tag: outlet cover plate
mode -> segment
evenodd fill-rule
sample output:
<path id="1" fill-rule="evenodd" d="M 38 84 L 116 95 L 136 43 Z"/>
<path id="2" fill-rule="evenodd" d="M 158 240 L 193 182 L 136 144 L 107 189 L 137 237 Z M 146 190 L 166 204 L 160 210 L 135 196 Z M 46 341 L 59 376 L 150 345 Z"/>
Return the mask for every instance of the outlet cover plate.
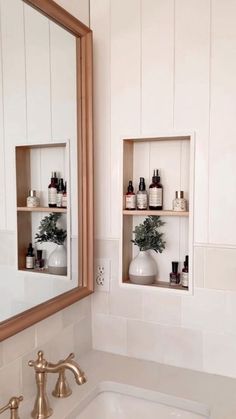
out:
<path id="1" fill-rule="evenodd" d="M 95 291 L 109 292 L 110 286 L 110 266 L 111 262 L 110 259 L 106 258 L 98 258 L 96 259 L 95 260 L 94 273 L 95 277 L 94 279 L 95 287 Z"/>

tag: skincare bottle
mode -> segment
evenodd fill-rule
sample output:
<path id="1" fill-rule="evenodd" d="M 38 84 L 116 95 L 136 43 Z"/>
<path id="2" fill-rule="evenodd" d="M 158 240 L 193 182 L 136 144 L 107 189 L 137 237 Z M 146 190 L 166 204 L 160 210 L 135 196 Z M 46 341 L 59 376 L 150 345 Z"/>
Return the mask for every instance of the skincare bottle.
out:
<path id="1" fill-rule="evenodd" d="M 175 285 L 179 284 L 180 280 L 180 274 L 178 272 L 178 261 L 173 261 L 172 264 L 172 272 L 170 274 L 170 285 Z"/>
<path id="2" fill-rule="evenodd" d="M 175 194 L 175 199 L 173 201 L 173 211 L 187 211 L 187 202 L 185 198 L 184 197 L 184 192 L 182 191 L 176 191 Z"/>
<path id="3" fill-rule="evenodd" d="M 35 267 L 38 269 L 42 270 L 44 267 L 44 259 L 42 257 L 43 251 L 41 250 L 37 250 L 36 253 Z"/>
<path id="4" fill-rule="evenodd" d="M 139 189 L 137 193 L 137 209 L 140 210 L 146 210 L 147 208 L 147 193 L 145 183 L 145 181 L 143 177 L 140 177 Z"/>
<path id="5" fill-rule="evenodd" d="M 152 181 L 152 182 L 149 187 L 149 209 L 152 210 L 162 210 L 163 208 L 163 188 L 160 182 L 160 177 L 157 169 L 155 169 L 153 174 Z"/>
<path id="6" fill-rule="evenodd" d="M 38 207 L 40 203 L 39 199 L 36 195 L 36 191 L 34 190 L 30 190 L 29 192 L 29 196 L 27 198 L 27 207 L 34 208 L 34 207 Z"/>
<path id="7" fill-rule="evenodd" d="M 34 255 L 34 250 L 32 246 L 32 243 L 29 243 L 29 246 L 27 251 L 26 260 L 26 269 L 33 269 L 34 267 L 35 258 Z"/>
<path id="8" fill-rule="evenodd" d="M 135 210 L 136 206 L 136 196 L 134 192 L 134 188 L 133 187 L 132 182 L 130 179 L 129 184 L 127 190 L 127 192 L 125 196 L 125 208 L 128 210 Z"/>
<path id="9" fill-rule="evenodd" d="M 186 255 L 184 263 L 184 268 L 182 269 L 181 278 L 181 285 L 186 288 L 188 288 L 189 283 L 188 274 L 188 255 Z"/>
<path id="10" fill-rule="evenodd" d="M 48 206 L 51 207 L 56 207 L 57 205 L 57 184 L 58 180 L 57 177 L 56 172 L 52 172 L 51 181 L 51 182 L 48 187 Z"/>
<path id="11" fill-rule="evenodd" d="M 63 178 L 60 178 L 59 181 L 57 189 L 57 207 L 62 207 L 62 199 L 64 191 L 64 187 Z"/>
<path id="12" fill-rule="evenodd" d="M 67 182 L 65 182 L 64 189 L 62 197 L 62 202 L 61 207 L 63 208 L 67 208 Z"/>

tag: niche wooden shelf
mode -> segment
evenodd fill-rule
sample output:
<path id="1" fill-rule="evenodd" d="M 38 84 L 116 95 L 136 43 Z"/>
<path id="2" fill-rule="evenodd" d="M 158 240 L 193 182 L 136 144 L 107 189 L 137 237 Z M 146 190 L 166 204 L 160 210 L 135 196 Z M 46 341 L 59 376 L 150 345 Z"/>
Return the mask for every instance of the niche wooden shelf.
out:
<path id="1" fill-rule="evenodd" d="M 157 263 L 158 271 L 157 281 L 148 288 L 177 292 L 191 292 L 193 287 L 192 267 L 193 263 L 193 185 L 194 163 L 194 134 L 186 132 L 182 133 L 169 132 L 151 137 L 144 137 L 124 138 L 122 142 L 123 147 L 122 188 L 123 192 L 122 203 L 122 216 L 121 264 L 122 277 L 121 282 L 124 286 L 137 287 L 142 287 L 142 285 L 132 284 L 129 279 L 129 264 L 138 252 L 137 246 L 134 246 L 132 242 L 134 228 L 148 216 L 161 216 L 165 224 L 163 229 L 166 248 L 163 253 L 154 255 Z M 129 180 L 133 180 L 134 190 L 138 191 L 139 178 L 144 176 L 147 192 L 154 169 L 159 169 L 163 188 L 163 210 L 159 211 L 149 210 L 125 210 L 124 205 L 124 197 L 126 193 Z M 189 289 L 184 288 L 180 284 L 172 287 L 169 282 L 169 275 L 172 261 L 179 261 L 179 272 L 182 271 L 184 258 L 189 254 Z M 183 190 L 188 203 L 188 211 L 182 212 L 175 212 L 170 209 L 177 190 Z"/>
<path id="2" fill-rule="evenodd" d="M 183 217 L 187 217 L 189 216 L 189 212 L 188 211 L 184 211 L 178 212 L 180 211 L 164 210 L 159 211 L 151 210 L 123 210 L 123 215 L 134 216 L 148 216 L 152 215 L 157 216 L 164 216 Z"/>
<path id="3" fill-rule="evenodd" d="M 38 144 L 34 144 L 20 145 L 15 147 L 16 165 L 16 173 L 17 223 L 17 256 L 18 270 L 41 274 L 48 273 L 47 270 L 41 271 L 25 269 L 25 259 L 28 246 L 30 242 L 34 243 L 34 237 L 41 219 L 48 213 L 62 213 L 64 218 L 64 224 L 66 221 L 67 238 L 68 236 L 67 244 L 68 272 L 67 277 L 70 277 L 70 217 L 66 215 L 70 213 L 70 205 L 68 202 L 68 208 L 51 208 L 47 206 L 48 192 L 48 185 L 50 182 L 51 171 L 57 171 L 66 180 L 69 188 L 69 142 L 54 142 L 56 143 Z M 40 193 L 40 207 L 30 208 L 26 207 L 26 200 L 30 189 L 34 189 Z"/>
<path id="4" fill-rule="evenodd" d="M 67 208 L 59 208 L 51 207 L 53 208 L 47 207 L 37 207 L 33 208 L 25 207 L 17 207 L 17 212 L 40 212 L 57 213 L 65 213 L 67 212 Z"/>

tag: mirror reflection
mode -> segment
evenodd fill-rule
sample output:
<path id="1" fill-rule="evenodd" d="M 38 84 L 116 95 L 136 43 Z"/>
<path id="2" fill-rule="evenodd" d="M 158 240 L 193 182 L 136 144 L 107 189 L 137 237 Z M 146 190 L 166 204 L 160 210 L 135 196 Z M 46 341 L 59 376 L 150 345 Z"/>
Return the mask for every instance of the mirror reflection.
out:
<path id="1" fill-rule="evenodd" d="M 76 76 L 76 38 L 21 0 L 0 0 L 0 7 L 0 192 L 0 321 L 4 320 L 78 286 L 78 194 L 77 189 L 78 169 L 77 165 Z"/>

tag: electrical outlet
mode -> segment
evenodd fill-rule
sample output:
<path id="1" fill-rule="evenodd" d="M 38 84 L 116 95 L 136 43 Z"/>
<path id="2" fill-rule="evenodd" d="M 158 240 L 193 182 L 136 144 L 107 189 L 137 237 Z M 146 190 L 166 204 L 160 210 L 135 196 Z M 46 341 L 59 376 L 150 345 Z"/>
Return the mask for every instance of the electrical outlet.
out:
<path id="1" fill-rule="evenodd" d="M 104 258 L 97 258 L 99 259 L 95 259 L 95 265 L 94 269 L 95 279 L 95 290 L 108 292 L 109 291 L 110 277 L 110 259 Z"/>

